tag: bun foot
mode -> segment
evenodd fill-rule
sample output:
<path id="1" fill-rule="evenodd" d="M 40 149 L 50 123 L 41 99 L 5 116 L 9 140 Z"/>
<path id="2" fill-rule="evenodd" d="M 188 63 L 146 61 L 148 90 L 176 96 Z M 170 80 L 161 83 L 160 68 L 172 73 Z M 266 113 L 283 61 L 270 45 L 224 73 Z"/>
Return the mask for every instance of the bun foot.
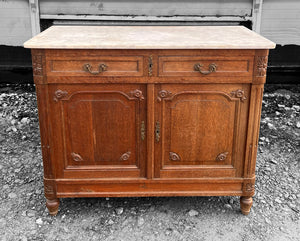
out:
<path id="1" fill-rule="evenodd" d="M 59 199 L 55 198 L 57 199 L 46 199 L 46 205 L 48 209 L 51 216 L 55 216 L 57 215 L 60 202 Z"/>
<path id="2" fill-rule="evenodd" d="M 240 199 L 240 207 L 242 214 L 247 215 L 250 213 L 250 210 L 252 206 L 253 202 L 253 201 L 252 197 L 242 196 Z"/>

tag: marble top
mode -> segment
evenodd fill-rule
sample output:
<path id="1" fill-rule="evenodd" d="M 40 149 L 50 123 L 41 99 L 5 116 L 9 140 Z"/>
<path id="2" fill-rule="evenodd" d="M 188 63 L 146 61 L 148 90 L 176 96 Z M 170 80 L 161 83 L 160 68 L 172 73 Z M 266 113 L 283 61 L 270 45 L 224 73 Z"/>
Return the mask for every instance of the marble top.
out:
<path id="1" fill-rule="evenodd" d="M 272 42 L 256 33 L 242 26 L 53 26 L 24 43 L 24 48 L 60 49 L 270 49 L 275 48 L 275 43 Z"/>

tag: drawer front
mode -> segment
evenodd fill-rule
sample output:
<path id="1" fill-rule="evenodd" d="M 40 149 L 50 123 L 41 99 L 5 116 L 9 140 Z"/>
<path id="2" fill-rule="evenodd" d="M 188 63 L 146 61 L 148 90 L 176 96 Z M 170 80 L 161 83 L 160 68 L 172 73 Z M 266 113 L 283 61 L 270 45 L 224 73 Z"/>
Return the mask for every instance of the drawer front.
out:
<path id="1" fill-rule="evenodd" d="M 143 56 L 94 56 L 92 57 L 67 57 L 63 58 L 55 57 L 47 61 L 47 75 L 50 76 L 108 76 L 143 76 Z"/>
<path id="2" fill-rule="evenodd" d="M 240 77 L 251 77 L 253 68 L 253 57 L 243 56 L 230 57 L 220 56 L 161 56 L 158 58 L 159 64 L 159 76 L 180 76 L 203 77 L 227 77 L 231 76 Z"/>

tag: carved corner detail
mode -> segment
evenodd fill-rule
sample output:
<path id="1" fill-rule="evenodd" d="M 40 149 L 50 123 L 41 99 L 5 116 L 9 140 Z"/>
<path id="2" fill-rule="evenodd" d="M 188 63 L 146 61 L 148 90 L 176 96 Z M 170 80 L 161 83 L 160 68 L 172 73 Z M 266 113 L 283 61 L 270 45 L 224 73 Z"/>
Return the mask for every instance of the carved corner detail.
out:
<path id="1" fill-rule="evenodd" d="M 257 69 L 257 75 L 258 77 L 262 77 L 266 76 L 267 67 L 267 63 L 268 59 L 267 56 L 257 56 L 257 61 L 256 65 Z"/>
<path id="2" fill-rule="evenodd" d="M 41 55 L 33 55 L 32 58 L 32 62 L 33 74 L 36 75 L 43 75 L 43 63 L 42 65 L 43 60 L 43 56 Z"/>
<path id="3" fill-rule="evenodd" d="M 236 97 L 234 98 L 239 98 L 243 103 L 247 98 L 245 95 L 244 90 L 239 89 L 235 91 L 233 91 L 231 92 L 231 96 Z"/>
<path id="4" fill-rule="evenodd" d="M 255 181 L 253 178 L 252 180 L 248 180 L 243 183 L 243 195 L 252 196 L 254 195 L 255 191 Z"/>
<path id="5" fill-rule="evenodd" d="M 160 102 L 160 100 L 161 102 L 163 98 L 167 98 L 171 96 L 173 94 L 169 91 L 165 90 L 162 90 L 158 92 L 157 100 Z"/>
<path id="6" fill-rule="evenodd" d="M 139 99 L 140 100 L 144 100 L 143 92 L 140 90 L 137 89 L 132 91 L 128 94 L 132 97 L 134 97 Z"/>
<path id="7" fill-rule="evenodd" d="M 228 153 L 229 152 L 222 152 L 224 153 L 220 153 L 216 158 L 216 161 L 225 161 L 227 157 Z"/>
<path id="8" fill-rule="evenodd" d="M 177 153 L 173 152 L 169 152 L 169 159 L 172 161 L 180 161 L 181 159 L 179 155 Z"/>
<path id="9" fill-rule="evenodd" d="M 71 155 L 73 160 L 77 162 L 85 161 L 83 159 L 79 154 L 72 152 Z"/>
<path id="10" fill-rule="evenodd" d="M 118 160 L 122 161 L 126 161 L 130 158 L 131 152 L 129 151 L 121 155 L 120 159 Z"/>
<path id="11" fill-rule="evenodd" d="M 59 102 L 57 101 L 67 96 L 68 94 L 68 92 L 67 91 L 57 90 L 56 92 L 55 90 L 54 97 L 54 101 Z"/>

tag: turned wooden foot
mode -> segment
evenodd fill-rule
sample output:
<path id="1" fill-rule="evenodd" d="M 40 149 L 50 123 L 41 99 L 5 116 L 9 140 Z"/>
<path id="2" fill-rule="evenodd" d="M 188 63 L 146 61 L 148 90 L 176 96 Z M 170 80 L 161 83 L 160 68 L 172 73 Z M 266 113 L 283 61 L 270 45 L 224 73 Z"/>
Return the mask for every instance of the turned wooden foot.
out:
<path id="1" fill-rule="evenodd" d="M 251 206 L 252 208 L 253 201 L 252 197 L 242 196 L 240 199 L 240 207 L 241 211 L 244 215 L 248 215 L 250 212 Z"/>
<path id="2" fill-rule="evenodd" d="M 60 202 L 58 198 L 54 198 L 56 199 L 46 199 L 46 205 L 48 209 L 51 216 L 55 216 L 58 212 L 58 210 Z"/>

